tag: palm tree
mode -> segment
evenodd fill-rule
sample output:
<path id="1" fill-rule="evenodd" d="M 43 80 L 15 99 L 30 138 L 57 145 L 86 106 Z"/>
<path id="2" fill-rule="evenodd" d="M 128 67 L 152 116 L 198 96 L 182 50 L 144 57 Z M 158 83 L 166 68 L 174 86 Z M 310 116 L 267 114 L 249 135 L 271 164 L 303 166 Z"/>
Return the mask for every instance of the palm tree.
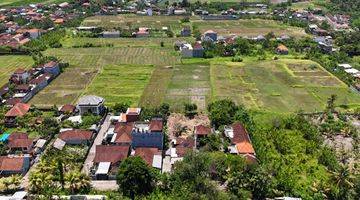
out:
<path id="1" fill-rule="evenodd" d="M 348 166 L 346 165 L 341 165 L 338 170 L 337 170 L 334 172 L 332 172 L 332 177 L 337 186 L 340 190 L 340 194 L 341 196 L 347 194 L 349 190 L 353 188 L 354 186 L 354 179 L 355 179 Z"/>
<path id="2" fill-rule="evenodd" d="M 65 175 L 65 180 L 67 184 L 67 186 L 70 190 L 72 194 L 73 194 L 78 191 L 91 188 L 90 187 L 90 178 L 85 174 L 77 171 L 73 171 L 68 173 Z"/>
<path id="3" fill-rule="evenodd" d="M 29 177 L 30 189 L 30 190 L 35 192 L 37 193 L 41 193 L 47 189 L 48 188 L 50 188 L 55 185 L 53 183 L 54 176 L 50 173 L 44 173 L 40 171 L 37 170 L 32 172 Z"/>

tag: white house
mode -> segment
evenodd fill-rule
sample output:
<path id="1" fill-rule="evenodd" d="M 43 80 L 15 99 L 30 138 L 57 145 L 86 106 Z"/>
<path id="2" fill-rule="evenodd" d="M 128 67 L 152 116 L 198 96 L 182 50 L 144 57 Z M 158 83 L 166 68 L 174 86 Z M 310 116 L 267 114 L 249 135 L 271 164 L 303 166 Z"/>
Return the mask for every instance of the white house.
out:
<path id="1" fill-rule="evenodd" d="M 79 110 L 81 115 L 85 114 L 86 113 L 91 113 L 93 114 L 100 115 L 105 111 L 105 107 L 104 104 L 105 100 L 104 98 L 92 95 L 87 95 L 89 96 L 84 96 L 80 98 L 77 105 L 77 109 Z"/>

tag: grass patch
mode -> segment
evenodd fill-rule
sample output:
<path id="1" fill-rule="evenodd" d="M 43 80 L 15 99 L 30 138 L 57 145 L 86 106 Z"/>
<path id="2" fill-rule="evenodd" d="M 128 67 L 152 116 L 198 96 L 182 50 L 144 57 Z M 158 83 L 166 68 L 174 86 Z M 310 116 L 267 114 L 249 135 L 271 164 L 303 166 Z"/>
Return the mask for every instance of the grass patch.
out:
<path id="1" fill-rule="evenodd" d="M 155 66 L 149 65 L 109 65 L 104 67 L 101 71 L 91 83 L 87 88 L 85 94 L 93 94 L 104 97 L 106 100 L 106 105 L 113 105 L 118 102 L 129 102 L 133 105 L 138 105 L 138 102 L 143 92 L 143 91 L 149 80 L 152 72 Z"/>

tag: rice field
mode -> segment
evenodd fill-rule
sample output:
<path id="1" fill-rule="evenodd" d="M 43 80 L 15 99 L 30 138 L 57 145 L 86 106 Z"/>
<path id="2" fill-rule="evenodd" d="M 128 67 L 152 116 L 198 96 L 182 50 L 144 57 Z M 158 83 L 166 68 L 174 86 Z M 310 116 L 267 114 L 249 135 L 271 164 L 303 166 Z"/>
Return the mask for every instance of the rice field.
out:
<path id="1" fill-rule="evenodd" d="M 114 47 L 139 47 L 156 48 L 160 48 L 161 46 L 161 42 L 165 43 L 163 48 L 162 46 L 163 49 L 167 48 L 172 50 L 175 41 L 182 40 L 179 38 L 97 38 L 75 37 L 66 37 L 68 38 L 64 38 L 61 42 L 64 48 L 71 48 L 75 46 L 82 46 L 86 44 L 87 43 L 92 43 L 90 44 L 105 46 L 110 44 Z M 195 38 L 186 38 L 186 41 L 192 42 Z"/>
<path id="2" fill-rule="evenodd" d="M 33 64 L 33 62 L 32 57 L 28 56 L 18 55 L 6 55 L 4 56 L 0 56 L 0 87 L 6 83 L 7 83 L 11 74 L 18 68 L 22 68 L 26 69 L 31 67 Z"/>
<path id="3" fill-rule="evenodd" d="M 148 106 L 157 106 L 164 102 L 170 103 L 173 110 L 178 111 L 183 108 L 184 103 L 196 103 L 201 110 L 205 110 L 208 103 L 218 99 L 230 98 L 239 104 L 243 104 L 247 107 L 256 110 L 284 113 L 295 112 L 301 110 L 309 112 L 324 110 L 328 98 L 334 93 L 338 96 L 337 105 L 346 104 L 353 108 L 360 107 L 360 95 L 350 90 L 346 85 L 324 69 L 317 63 L 307 60 L 286 59 L 276 60 L 258 61 L 247 57 L 242 63 L 235 63 L 225 59 L 216 59 L 206 60 L 196 59 L 188 60 L 184 59 L 182 65 L 176 65 L 170 68 L 158 68 L 154 71 L 149 83 L 146 88 L 139 105 Z M 150 101 L 155 98 L 158 101 Z"/>
<path id="4" fill-rule="evenodd" d="M 111 16 L 97 16 L 86 18 L 82 24 L 84 26 L 98 26 L 110 29 L 119 27 L 123 28 L 134 27 L 132 28 L 141 27 L 146 27 L 159 30 L 163 27 L 168 27 L 176 33 L 179 33 L 183 26 L 188 25 L 197 27 L 202 33 L 210 29 L 216 31 L 220 35 L 226 35 L 235 34 L 241 36 L 257 36 L 261 34 L 264 35 L 270 32 L 274 32 L 275 35 L 288 34 L 286 35 L 297 37 L 302 37 L 307 35 L 304 30 L 298 27 L 293 27 L 274 20 L 254 19 L 224 20 L 201 20 L 199 16 L 191 16 L 189 23 L 183 24 L 179 21 L 185 17 L 181 16 L 169 16 L 165 17 L 159 16 L 150 16 L 128 15 L 115 15 Z"/>
<path id="5" fill-rule="evenodd" d="M 160 30 L 164 27 L 167 27 L 175 32 L 179 32 L 183 26 L 190 25 L 187 23 L 182 23 L 179 21 L 185 17 L 183 16 L 143 16 L 131 14 L 123 14 L 121 15 L 93 16 L 85 19 L 82 23 L 82 26 L 94 26 L 103 27 L 109 29 L 121 27 L 122 28 L 131 28 L 146 27 L 150 28 L 154 30 Z M 201 19 L 195 16 L 190 18 L 192 20 Z"/>
<path id="6" fill-rule="evenodd" d="M 193 25 L 197 27 L 202 33 L 208 30 L 216 31 L 220 35 L 228 35 L 235 34 L 241 36 L 246 36 L 250 37 L 253 36 L 264 35 L 271 32 L 278 36 L 284 34 L 291 36 L 298 37 L 302 37 L 307 35 L 304 30 L 298 27 L 294 27 L 286 25 L 276 21 L 271 20 L 257 19 L 240 19 L 238 20 L 221 20 L 223 21 L 217 20 L 205 21 L 201 20 L 195 21 L 194 20 Z"/>
<path id="7" fill-rule="evenodd" d="M 146 65 L 163 66 L 172 65 L 178 62 L 179 58 L 174 52 L 167 49 L 156 48 L 132 47 L 127 48 L 72 48 L 50 49 L 45 52 L 46 55 L 52 55 L 57 57 L 63 61 L 67 62 L 71 65 L 48 86 L 34 97 L 30 102 L 39 106 L 62 105 L 68 103 L 76 103 L 78 97 L 84 93 L 89 85 L 105 66 L 112 65 Z"/>
<path id="8" fill-rule="evenodd" d="M 213 63 L 211 68 L 213 90 L 213 99 L 231 98 L 238 103 L 246 105 L 247 107 L 262 110 L 278 112 L 293 112 L 301 110 L 310 112 L 324 110 L 327 100 L 333 93 L 338 96 L 337 104 L 348 104 L 356 107 L 360 107 L 360 95 L 352 91 L 343 83 L 316 63 L 306 60 L 283 59 L 275 61 L 249 61 L 242 63 Z"/>
<path id="9" fill-rule="evenodd" d="M 134 106 L 138 105 L 138 102 L 143 92 L 145 87 L 148 83 L 152 73 L 154 66 L 152 65 L 108 65 L 103 67 L 99 73 L 87 88 L 84 94 L 91 94 L 100 96 L 106 98 L 106 105 L 111 106 L 118 102 L 128 102 Z"/>

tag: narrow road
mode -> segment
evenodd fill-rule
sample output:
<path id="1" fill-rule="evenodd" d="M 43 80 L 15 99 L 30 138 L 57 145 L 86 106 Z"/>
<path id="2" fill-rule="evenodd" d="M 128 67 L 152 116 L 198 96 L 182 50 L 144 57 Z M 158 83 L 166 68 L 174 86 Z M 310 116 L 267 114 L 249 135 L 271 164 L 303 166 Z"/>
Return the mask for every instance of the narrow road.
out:
<path id="1" fill-rule="evenodd" d="M 91 183 L 92 187 L 96 189 L 97 190 L 101 191 L 118 190 L 118 186 L 116 182 L 116 180 L 102 180 L 96 181 L 98 180 L 92 180 Z"/>
<path id="2" fill-rule="evenodd" d="M 36 167 L 38 164 L 40 160 L 40 156 L 42 156 L 42 154 L 45 152 L 42 152 L 41 155 L 39 155 L 35 160 L 35 162 L 34 163 L 23 177 L 21 181 L 21 185 L 20 183 L 21 188 L 23 188 L 27 190 L 29 186 L 29 177 L 31 172 L 36 169 Z"/>
<path id="3" fill-rule="evenodd" d="M 110 125 L 110 115 L 107 115 L 106 118 L 101 126 L 101 128 L 94 141 L 92 145 L 85 161 L 82 170 L 82 172 L 89 175 L 90 169 L 93 165 L 93 160 L 95 156 L 96 146 L 101 144 L 102 140 Z"/>

